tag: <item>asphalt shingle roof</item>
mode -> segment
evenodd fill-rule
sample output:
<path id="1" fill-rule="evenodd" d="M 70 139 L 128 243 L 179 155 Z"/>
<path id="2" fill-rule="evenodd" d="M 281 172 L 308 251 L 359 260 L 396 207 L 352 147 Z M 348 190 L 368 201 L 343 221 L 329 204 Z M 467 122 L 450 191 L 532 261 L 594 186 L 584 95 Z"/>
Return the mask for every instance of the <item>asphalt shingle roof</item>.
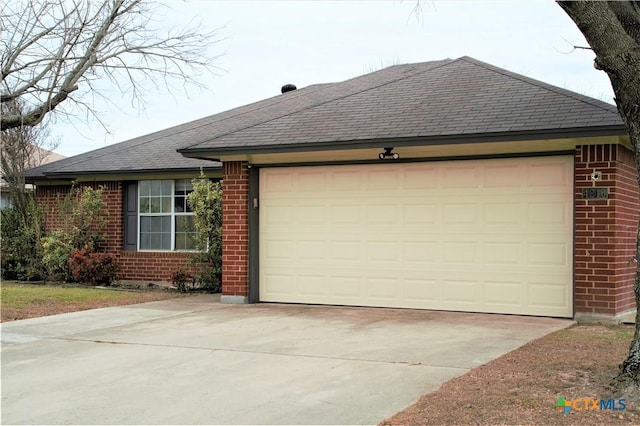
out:
<path id="1" fill-rule="evenodd" d="M 547 130 L 565 130 L 617 126 L 624 132 L 623 123 L 615 106 L 563 89 L 466 57 L 452 60 L 393 66 L 371 74 L 334 84 L 296 100 L 294 108 L 281 114 L 272 111 L 263 115 L 264 120 L 254 120 L 255 116 L 247 119 L 243 128 L 235 123 L 243 121 L 241 116 L 236 116 L 233 123 L 221 123 L 206 141 L 194 143 L 182 151 L 186 154 L 204 150 L 221 151 L 246 148 L 247 152 L 260 147 L 312 144 L 320 146 L 324 143 L 367 141 L 382 139 L 418 138 L 510 132 L 533 132 Z"/>
<path id="2" fill-rule="evenodd" d="M 468 57 L 394 66 L 342 82 L 314 85 L 73 157 L 31 170 L 28 176 L 35 178 L 44 175 L 110 173 L 141 171 L 162 171 L 206 167 L 220 167 L 219 163 L 183 157 L 177 150 L 188 156 L 200 157 L 203 153 L 254 152 L 275 147 L 282 149 L 289 147 L 314 146 L 319 147 L 363 143 L 381 139 L 411 139 L 413 144 L 430 143 L 435 139 L 491 134 L 565 132 L 604 129 L 614 134 L 625 134 L 624 126 L 615 106 L 496 67 Z"/>

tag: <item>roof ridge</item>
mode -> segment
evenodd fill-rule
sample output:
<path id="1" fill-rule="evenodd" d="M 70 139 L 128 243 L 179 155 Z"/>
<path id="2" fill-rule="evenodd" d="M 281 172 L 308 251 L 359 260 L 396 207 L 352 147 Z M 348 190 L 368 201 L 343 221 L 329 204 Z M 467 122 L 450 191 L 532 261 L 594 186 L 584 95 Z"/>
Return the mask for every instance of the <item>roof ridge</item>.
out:
<path id="1" fill-rule="evenodd" d="M 486 69 L 521 81 L 575 100 L 612 113 L 619 114 L 616 106 L 589 96 L 568 90 L 534 78 L 522 75 L 506 69 L 495 66 L 468 56 L 464 56 L 457 59 L 480 66 Z M 606 106 L 612 109 L 605 108 L 605 106 Z"/>
<path id="2" fill-rule="evenodd" d="M 401 66 L 407 66 L 431 63 L 435 63 L 433 67 L 404 75 L 394 79 L 388 80 L 383 83 L 369 87 L 364 89 L 316 103 L 312 105 L 274 117 L 238 129 L 232 130 L 222 134 L 216 135 L 216 139 L 241 131 L 243 131 L 272 121 L 281 119 L 285 117 L 305 111 L 352 96 L 382 87 L 414 76 L 423 73 L 448 65 L 456 61 L 460 58 L 454 60 L 448 59 L 406 64 L 399 64 L 390 66 L 377 71 L 359 76 L 336 83 L 330 84 L 342 84 L 360 78 L 372 75 L 378 72 Z M 206 140 L 178 149 L 178 152 L 194 148 L 201 144 L 208 142 Z"/>

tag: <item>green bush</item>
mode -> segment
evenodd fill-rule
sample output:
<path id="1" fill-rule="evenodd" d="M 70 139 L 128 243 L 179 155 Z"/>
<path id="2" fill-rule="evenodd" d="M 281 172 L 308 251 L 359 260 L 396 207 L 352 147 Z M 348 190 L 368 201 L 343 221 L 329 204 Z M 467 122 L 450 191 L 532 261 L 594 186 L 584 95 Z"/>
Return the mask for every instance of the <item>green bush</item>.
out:
<path id="1" fill-rule="evenodd" d="M 69 236 L 63 232 L 59 231 L 53 231 L 42 239 L 43 255 L 41 260 L 48 278 L 57 281 L 69 281 L 71 277 L 69 267 L 69 261 L 73 248 L 69 241 Z"/>
<path id="2" fill-rule="evenodd" d="M 199 178 L 192 180 L 193 190 L 186 198 L 194 214 L 194 225 L 197 231 L 196 244 L 198 251 L 190 254 L 189 258 L 196 271 L 194 276 L 197 286 L 210 292 L 221 292 L 222 264 L 222 191 L 221 182 L 214 182 L 207 178 L 201 170 Z"/>
<path id="3" fill-rule="evenodd" d="M 105 230 L 107 211 L 105 203 L 102 198 L 103 188 L 94 189 L 90 187 L 83 187 L 79 188 L 74 185 L 71 190 L 59 203 L 59 211 L 64 224 L 63 229 L 71 245 L 76 249 L 81 250 L 88 246 L 97 249 Z"/>
<path id="4" fill-rule="evenodd" d="M 102 196 L 103 188 L 94 189 L 89 187 L 80 188 L 73 186 L 68 194 L 59 201 L 58 210 L 63 224 L 62 229 L 45 234 L 42 229 L 42 213 L 36 206 L 33 196 L 29 194 L 29 203 L 25 212 L 21 212 L 14 208 L 2 209 L 1 239 L 0 243 L 1 255 L 2 277 L 6 279 L 33 280 L 47 278 L 57 281 L 85 281 L 93 283 L 110 283 L 115 277 L 117 269 L 112 256 L 97 252 L 105 228 L 107 211 Z M 74 256 L 72 265 L 70 261 L 74 249 L 82 253 Z"/>
<path id="5" fill-rule="evenodd" d="M 0 246 L 1 272 L 2 278 L 6 279 L 29 280 L 38 280 L 43 278 L 43 269 L 41 261 L 42 253 L 42 247 L 40 243 L 42 235 L 41 218 L 41 212 L 36 206 L 31 195 L 25 214 L 21 214 L 16 208 L 12 207 L 1 209 Z"/>

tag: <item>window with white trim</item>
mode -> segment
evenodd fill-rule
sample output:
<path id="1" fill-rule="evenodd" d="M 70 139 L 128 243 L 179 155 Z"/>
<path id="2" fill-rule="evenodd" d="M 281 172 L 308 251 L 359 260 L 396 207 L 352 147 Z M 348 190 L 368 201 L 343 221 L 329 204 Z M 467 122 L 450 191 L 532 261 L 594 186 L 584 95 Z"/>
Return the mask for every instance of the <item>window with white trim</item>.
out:
<path id="1" fill-rule="evenodd" d="M 176 180 L 147 180 L 138 182 L 138 249 L 158 251 L 167 250 L 196 250 L 195 238 L 196 234 L 193 222 L 193 214 L 186 200 L 186 196 L 194 190 L 190 179 L 180 179 Z"/>

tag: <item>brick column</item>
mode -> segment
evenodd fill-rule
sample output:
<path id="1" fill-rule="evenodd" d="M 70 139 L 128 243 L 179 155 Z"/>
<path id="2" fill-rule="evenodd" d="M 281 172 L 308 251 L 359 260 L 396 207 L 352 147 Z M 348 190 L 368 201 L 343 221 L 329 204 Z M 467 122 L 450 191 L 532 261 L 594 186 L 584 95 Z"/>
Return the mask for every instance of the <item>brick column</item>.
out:
<path id="1" fill-rule="evenodd" d="M 222 290 L 221 303 L 247 303 L 248 289 L 248 191 L 249 187 L 247 163 L 239 161 L 223 162 L 223 175 L 222 186 L 223 190 L 222 247 Z"/>
<path id="2" fill-rule="evenodd" d="M 577 146 L 575 158 L 575 298 L 577 317 L 603 318 L 608 317 L 613 319 L 635 308 L 633 288 L 636 265 L 633 260 L 640 207 L 637 177 L 632 152 L 620 145 Z M 608 199 L 584 199 L 583 188 L 608 188 Z M 591 177 L 594 172 L 601 174 L 600 180 L 595 180 Z"/>

